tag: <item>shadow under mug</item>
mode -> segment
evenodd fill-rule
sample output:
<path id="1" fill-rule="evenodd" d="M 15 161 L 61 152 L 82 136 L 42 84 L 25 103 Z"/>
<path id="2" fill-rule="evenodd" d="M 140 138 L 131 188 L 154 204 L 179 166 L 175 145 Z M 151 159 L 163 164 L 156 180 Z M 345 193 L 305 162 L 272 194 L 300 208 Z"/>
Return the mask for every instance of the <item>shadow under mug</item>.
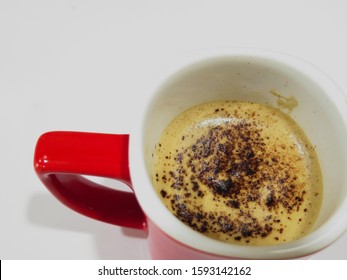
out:
<path id="1" fill-rule="evenodd" d="M 148 93 L 147 105 L 134 116 L 138 125 L 131 134 L 107 134 L 59 131 L 44 133 L 37 142 L 34 158 L 34 165 L 37 175 L 55 197 L 68 207 L 82 214 L 95 219 L 120 226 L 135 228 L 148 232 L 148 239 L 151 256 L 155 259 L 212 259 L 235 258 L 274 259 L 296 258 L 311 254 L 324 248 L 340 237 L 347 230 L 347 220 L 344 215 L 347 211 L 347 113 L 346 98 L 337 86 L 323 73 L 311 65 L 296 58 L 278 53 L 256 50 L 230 50 L 224 54 L 199 54 L 178 62 L 164 73 L 166 79 L 158 86 L 154 82 L 153 93 Z M 297 240 L 274 246 L 242 246 L 235 244 L 227 244 L 207 237 L 195 231 L 178 220 L 164 205 L 152 186 L 150 175 L 153 167 L 152 156 L 155 146 L 163 130 L 175 116 L 194 105 L 217 100 L 239 100 L 279 106 L 278 98 L 270 93 L 275 91 L 284 97 L 294 97 L 299 104 L 289 115 L 300 125 L 315 148 L 321 165 L 324 186 L 322 207 L 318 219 L 312 232 Z M 105 187 L 90 181 L 81 175 L 99 176 L 116 179 L 126 183 L 133 192 L 125 192 Z"/>

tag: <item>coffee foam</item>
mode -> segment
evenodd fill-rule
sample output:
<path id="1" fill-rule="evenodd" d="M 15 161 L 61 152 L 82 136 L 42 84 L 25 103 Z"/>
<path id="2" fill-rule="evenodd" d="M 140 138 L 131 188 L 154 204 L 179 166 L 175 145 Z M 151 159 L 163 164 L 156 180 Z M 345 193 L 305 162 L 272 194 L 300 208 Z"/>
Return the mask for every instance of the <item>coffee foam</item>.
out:
<path id="1" fill-rule="evenodd" d="M 179 219 L 194 229 L 210 237 L 237 244 L 270 245 L 287 242 L 301 237 L 311 231 L 320 208 L 322 197 L 322 180 L 319 164 L 314 149 L 300 128 L 289 116 L 270 106 L 246 102 L 220 101 L 199 105 L 186 111 L 173 120 L 163 133 L 153 155 L 155 164 L 152 180 L 155 188 L 168 209 Z"/>

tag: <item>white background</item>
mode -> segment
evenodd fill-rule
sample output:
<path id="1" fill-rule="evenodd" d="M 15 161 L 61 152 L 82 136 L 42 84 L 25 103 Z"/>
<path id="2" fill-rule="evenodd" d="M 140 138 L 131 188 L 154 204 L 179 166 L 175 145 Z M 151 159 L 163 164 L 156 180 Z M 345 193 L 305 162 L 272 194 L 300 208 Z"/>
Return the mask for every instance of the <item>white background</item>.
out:
<path id="1" fill-rule="evenodd" d="M 186 1 L 124 0 L 62 0 L 58 1 L 32 0 L 0 0 L 0 259 L 149 259 L 145 235 L 139 231 L 120 228 L 86 218 L 66 208 L 50 195 L 33 172 L 32 161 L 36 140 L 43 132 L 51 130 L 71 130 L 116 133 L 129 133 L 133 127 L 132 115 L 136 113 L 136 108 L 146 97 L 141 91 L 141 84 L 146 80 L 146 76 L 167 63 L 172 58 L 186 53 L 211 49 L 238 47 L 254 47 L 278 51 L 300 57 L 323 69 L 347 94 L 347 39 L 347 0 L 293 0 L 289 1 L 273 0 Z M 311 259 L 347 259 L 347 234 L 329 247 L 309 257 Z"/>

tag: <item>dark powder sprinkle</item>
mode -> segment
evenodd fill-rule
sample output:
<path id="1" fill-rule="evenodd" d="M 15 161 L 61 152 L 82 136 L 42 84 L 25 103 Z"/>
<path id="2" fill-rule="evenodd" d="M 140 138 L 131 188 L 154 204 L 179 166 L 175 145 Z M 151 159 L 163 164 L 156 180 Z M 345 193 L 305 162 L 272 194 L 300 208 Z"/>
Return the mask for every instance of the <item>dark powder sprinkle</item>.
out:
<path id="1" fill-rule="evenodd" d="M 224 223 L 226 224 L 222 224 L 221 227 L 221 231 L 224 233 L 231 232 L 233 229 L 233 225 L 230 223 Z"/>
<path id="2" fill-rule="evenodd" d="M 226 203 L 227 206 L 238 209 L 240 208 L 240 202 L 236 200 L 228 200 Z"/>
<path id="3" fill-rule="evenodd" d="M 251 228 L 250 224 L 244 224 L 241 228 L 241 233 L 243 237 L 248 237 L 252 236 L 253 232 L 252 228 Z"/>
<path id="4" fill-rule="evenodd" d="M 165 190 L 161 190 L 160 193 L 163 198 L 165 198 L 167 196 L 167 192 Z"/>
<path id="5" fill-rule="evenodd" d="M 275 201 L 274 190 L 270 190 L 272 191 L 267 195 L 265 204 L 267 204 L 265 205 L 269 208 L 275 207 L 274 206 L 276 202 Z"/>
<path id="6" fill-rule="evenodd" d="M 203 233 L 208 231 L 208 222 L 204 221 L 202 224 L 202 225 L 199 230 L 199 231 Z"/>
<path id="7" fill-rule="evenodd" d="M 271 214 L 259 221 L 249 209 L 251 204 L 257 204 L 266 209 L 275 210 L 282 206 L 290 214 L 294 209 L 298 209 L 302 203 L 304 193 L 300 193 L 296 185 L 296 176 L 288 174 L 279 173 L 278 170 L 284 170 L 288 169 L 274 153 L 266 150 L 266 145 L 261 136 L 261 131 L 255 123 L 243 121 L 236 124 L 228 124 L 212 127 L 194 143 L 190 146 L 180 151 L 176 150 L 175 158 L 176 168 L 168 172 L 170 178 L 162 177 L 163 183 L 170 180 L 172 188 L 180 191 L 180 195 L 175 195 L 171 202 L 171 208 L 179 219 L 197 231 L 219 234 L 224 233 L 238 241 L 244 238 L 259 237 L 264 238 L 273 232 L 272 226 L 276 219 Z M 217 213 L 204 212 L 195 204 L 194 199 L 205 196 L 210 191 L 216 201 L 224 200 L 225 205 L 235 210 L 238 216 L 232 220 L 226 216 L 222 217 Z M 275 185 L 267 186 L 268 194 L 264 199 L 263 193 L 264 185 L 270 182 Z M 166 191 L 160 190 L 160 195 L 168 200 Z M 181 196 L 185 198 L 184 203 L 180 203 Z M 190 177 L 182 176 L 191 173 Z M 260 171 L 265 168 L 267 172 Z M 282 233 L 283 229 L 277 232 Z M 186 139 L 184 135 L 182 141 Z"/>
<path id="8" fill-rule="evenodd" d="M 205 194 L 200 190 L 199 189 L 197 193 L 198 197 L 204 197 Z"/>
<path id="9" fill-rule="evenodd" d="M 178 162 L 182 164 L 183 158 L 183 157 L 182 153 L 178 153 L 176 159 Z"/>
<path id="10" fill-rule="evenodd" d="M 214 181 L 210 184 L 209 185 L 212 189 L 215 194 L 221 195 L 224 197 L 229 196 L 232 190 L 233 184 L 231 178 L 226 179 L 228 180 L 218 180 Z"/>
<path id="11" fill-rule="evenodd" d="M 194 191 L 198 191 L 199 189 L 199 184 L 197 182 L 193 181 L 192 182 L 192 186 L 193 184 L 192 190 Z"/>
<path id="12" fill-rule="evenodd" d="M 191 197 L 191 193 L 189 192 L 187 192 L 183 195 L 187 198 Z"/>

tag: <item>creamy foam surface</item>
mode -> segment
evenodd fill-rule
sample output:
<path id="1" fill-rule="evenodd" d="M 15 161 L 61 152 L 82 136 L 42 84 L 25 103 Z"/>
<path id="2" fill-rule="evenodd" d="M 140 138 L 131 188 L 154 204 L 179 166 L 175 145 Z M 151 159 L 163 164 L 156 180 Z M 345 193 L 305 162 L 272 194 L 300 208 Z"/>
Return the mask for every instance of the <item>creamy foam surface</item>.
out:
<path id="1" fill-rule="evenodd" d="M 220 101 L 199 105 L 184 112 L 171 122 L 165 130 L 155 148 L 152 180 L 156 190 L 168 209 L 180 220 L 194 229 L 212 238 L 231 243 L 257 245 L 270 245 L 282 243 L 297 239 L 306 234 L 311 230 L 318 215 L 322 199 L 322 179 L 318 159 L 312 146 L 301 129 L 289 116 L 270 106 L 246 102 L 226 101 Z"/>

